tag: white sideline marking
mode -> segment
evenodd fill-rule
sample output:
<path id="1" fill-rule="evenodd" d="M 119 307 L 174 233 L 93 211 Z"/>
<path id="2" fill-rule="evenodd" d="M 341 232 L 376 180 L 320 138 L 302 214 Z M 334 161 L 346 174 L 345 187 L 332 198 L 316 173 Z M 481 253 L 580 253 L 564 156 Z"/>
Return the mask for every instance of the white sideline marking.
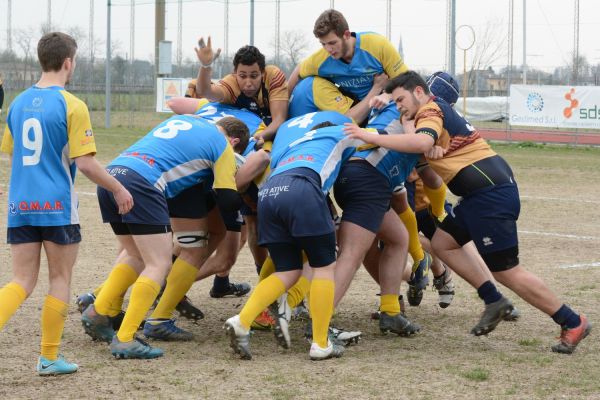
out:
<path id="1" fill-rule="evenodd" d="M 559 266 L 560 269 L 572 269 L 577 268 L 596 267 L 600 267 L 600 262 L 593 262 L 591 263 L 581 263 L 577 264 L 565 265 Z"/>
<path id="2" fill-rule="evenodd" d="M 520 230 L 517 232 L 524 234 L 536 235 L 541 236 L 546 236 L 566 238 L 570 239 L 589 240 L 600 240 L 600 237 L 594 236 L 583 236 L 571 234 L 566 234 L 551 232 L 542 232 L 534 231 Z"/>
<path id="3" fill-rule="evenodd" d="M 600 201 L 596 200 L 578 199 L 570 198 L 552 197 L 538 196 L 523 195 L 519 196 L 523 199 L 540 200 L 552 201 L 567 202 L 573 202 L 596 204 L 600 204 Z"/>
<path id="4" fill-rule="evenodd" d="M 95 192 L 78 192 L 78 194 L 85 196 L 97 196 L 97 193 Z"/>

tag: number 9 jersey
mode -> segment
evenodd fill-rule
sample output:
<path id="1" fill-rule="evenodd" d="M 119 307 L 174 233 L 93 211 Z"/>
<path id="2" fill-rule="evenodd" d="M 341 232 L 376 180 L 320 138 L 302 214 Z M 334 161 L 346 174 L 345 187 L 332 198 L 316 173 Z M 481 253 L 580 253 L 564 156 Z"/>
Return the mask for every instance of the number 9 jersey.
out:
<path id="1" fill-rule="evenodd" d="M 26 225 L 39 226 L 59 226 L 79 223 L 78 209 L 78 199 L 73 187 L 76 169 L 74 158 L 89 154 L 95 154 L 96 150 L 88 109 L 85 103 L 68 92 L 61 87 L 55 86 L 44 88 L 33 86 L 19 95 L 10 106 L 5 131 L 0 149 L 4 152 L 12 155 L 12 166 L 8 204 L 8 227 L 17 227 Z"/>

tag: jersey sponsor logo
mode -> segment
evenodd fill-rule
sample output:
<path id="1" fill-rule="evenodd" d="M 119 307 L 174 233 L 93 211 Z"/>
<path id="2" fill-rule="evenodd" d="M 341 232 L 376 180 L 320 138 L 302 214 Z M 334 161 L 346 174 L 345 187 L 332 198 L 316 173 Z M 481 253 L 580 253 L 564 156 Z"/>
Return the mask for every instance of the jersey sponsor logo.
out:
<path id="1" fill-rule="evenodd" d="M 337 82 L 341 87 L 350 88 L 355 87 L 359 87 L 371 84 L 372 80 L 373 80 L 373 76 L 359 76 L 361 77 L 356 77 L 345 80 L 341 80 Z"/>
<path id="2" fill-rule="evenodd" d="M 293 156 L 279 162 L 277 166 L 281 166 L 297 161 L 298 161 L 314 162 L 314 157 L 310 155 L 296 155 L 298 156 Z"/>
<path id="3" fill-rule="evenodd" d="M 17 212 L 17 207 L 15 203 L 11 201 L 9 204 L 9 213 L 12 215 L 16 215 L 18 211 Z"/>
<path id="4" fill-rule="evenodd" d="M 32 104 L 33 107 L 38 108 L 42 105 L 43 101 L 44 100 L 40 97 L 34 97 L 31 104 Z"/>
<path id="5" fill-rule="evenodd" d="M 259 191 L 258 196 L 260 200 L 264 200 L 265 197 L 270 197 L 277 198 L 278 195 L 283 192 L 289 192 L 289 185 L 282 185 L 280 186 L 276 186 L 269 188 L 263 189 Z"/>
<path id="6" fill-rule="evenodd" d="M 122 153 L 122 156 L 127 157 L 131 157 L 138 158 L 146 162 L 149 166 L 153 167 L 155 164 L 155 159 L 144 154 L 140 154 L 139 152 L 135 151 L 133 152 L 126 152 Z"/>
<path id="7" fill-rule="evenodd" d="M 12 215 L 16 215 L 17 213 L 24 214 L 39 214 L 60 213 L 64 211 L 64 207 L 61 201 L 57 200 L 56 201 L 42 200 L 33 200 L 29 201 L 19 201 L 18 205 L 14 202 L 9 203 L 9 211 Z"/>
<path id="8" fill-rule="evenodd" d="M 80 141 L 82 146 L 84 146 L 86 145 L 94 142 L 93 132 L 91 129 L 87 129 L 84 134 L 85 137 Z"/>

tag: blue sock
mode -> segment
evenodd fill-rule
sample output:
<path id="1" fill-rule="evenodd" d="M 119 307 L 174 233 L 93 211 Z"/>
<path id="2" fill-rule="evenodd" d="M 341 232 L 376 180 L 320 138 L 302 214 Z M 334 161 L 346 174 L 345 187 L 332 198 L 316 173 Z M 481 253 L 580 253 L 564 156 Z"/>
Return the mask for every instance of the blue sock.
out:
<path id="1" fill-rule="evenodd" d="M 486 305 L 493 303 L 501 299 L 502 297 L 501 293 L 497 289 L 495 285 L 490 281 L 488 280 L 481 285 L 477 290 L 479 297 L 483 300 Z"/>
<path id="2" fill-rule="evenodd" d="M 556 313 L 551 316 L 553 320 L 563 328 L 570 329 L 578 327 L 582 323 L 579 315 L 575 313 L 572 309 L 565 304 L 563 304 Z"/>
<path id="3" fill-rule="evenodd" d="M 220 277 L 217 275 L 214 276 L 213 286 L 213 290 L 216 292 L 224 292 L 228 291 L 230 283 L 229 281 L 229 277 L 228 275 L 224 277 Z"/>

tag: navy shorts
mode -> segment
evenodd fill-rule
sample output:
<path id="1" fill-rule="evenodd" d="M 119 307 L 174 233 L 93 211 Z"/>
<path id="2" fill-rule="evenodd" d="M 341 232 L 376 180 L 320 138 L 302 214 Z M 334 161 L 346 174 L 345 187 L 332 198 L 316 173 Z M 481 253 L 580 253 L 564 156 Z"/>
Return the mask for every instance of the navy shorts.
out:
<path id="1" fill-rule="evenodd" d="M 208 214 L 215 206 L 215 198 L 210 188 L 206 188 L 205 183 L 201 182 L 182 191 L 173 198 L 167 199 L 168 210 L 170 218 L 181 218 L 198 219 L 205 218 Z"/>
<path id="2" fill-rule="evenodd" d="M 317 268 L 327 266 L 335 262 L 336 256 L 336 234 L 332 232 L 324 235 L 316 236 L 300 237 L 296 238 L 296 243 L 270 243 L 266 245 L 275 266 L 276 272 L 283 272 L 302 269 L 303 263 L 302 250 L 306 253 L 310 267 Z"/>
<path id="3" fill-rule="evenodd" d="M 516 222 L 520 213 L 520 202 L 518 188 L 516 182 L 498 185 L 478 190 L 459 200 L 442 223 L 440 228 L 451 235 L 461 246 L 473 240 L 479 252 L 491 271 L 496 272 L 510 269 L 518 264 L 518 239 Z"/>
<path id="4" fill-rule="evenodd" d="M 436 229 L 435 223 L 432 217 L 427 209 L 423 209 L 415 212 L 417 222 L 418 230 L 426 237 L 431 240 Z M 447 201 L 445 201 L 444 207 L 448 215 L 452 212 L 452 204 Z"/>
<path id="5" fill-rule="evenodd" d="M 385 214 L 389 209 L 392 194 L 388 180 L 374 167 L 364 160 L 351 160 L 342 166 L 334 187 L 334 195 L 337 203 L 343 211 L 342 216 L 342 221 L 352 222 L 374 233 L 378 232 Z"/>
<path id="6" fill-rule="evenodd" d="M 148 225 L 159 225 L 166 226 L 170 225 L 167 203 L 163 193 L 152 185 L 140 175 L 134 171 L 126 167 L 118 166 L 112 166 L 106 169 L 114 177 L 131 193 L 134 203 L 133 208 L 126 214 L 120 216 L 113 194 L 109 191 L 101 187 L 97 188 L 98 199 L 102 216 L 103 222 Z"/>
<path id="7" fill-rule="evenodd" d="M 331 218 L 325 195 L 321 191 L 318 174 L 307 168 L 295 168 L 270 178 L 261 189 L 258 195 L 258 241 L 259 245 L 266 245 L 272 243 L 283 243 L 296 244 L 299 237 L 320 236 L 335 232 L 334 224 Z"/>
<path id="8" fill-rule="evenodd" d="M 73 225 L 53 226 L 33 226 L 29 225 L 18 227 L 9 227 L 7 230 L 7 243 L 11 244 L 40 243 L 44 241 L 49 241 L 57 244 L 64 245 L 72 244 L 81 242 L 80 225 L 78 224 L 71 224 Z"/>

